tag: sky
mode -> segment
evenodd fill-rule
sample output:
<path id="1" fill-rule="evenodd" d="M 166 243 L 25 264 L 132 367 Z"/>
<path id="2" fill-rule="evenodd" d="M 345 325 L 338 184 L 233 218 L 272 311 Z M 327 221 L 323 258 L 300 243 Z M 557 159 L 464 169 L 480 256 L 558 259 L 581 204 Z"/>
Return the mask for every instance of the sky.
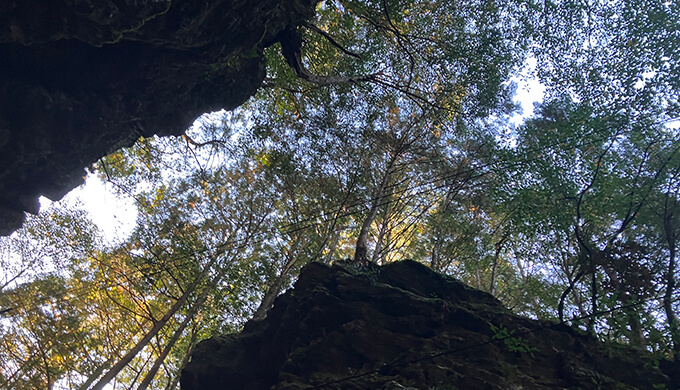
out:
<path id="1" fill-rule="evenodd" d="M 102 232 L 105 238 L 111 242 L 123 240 L 129 236 L 134 228 L 137 214 L 137 210 L 132 197 L 122 197 L 115 194 L 111 184 L 104 181 L 95 174 L 88 174 L 84 184 L 78 187 L 66 195 L 59 203 L 67 206 L 76 207 L 88 212 L 92 220 Z M 526 118 L 531 117 L 534 111 L 534 104 L 542 101 L 545 89 L 536 79 L 529 76 L 534 70 L 536 66 L 536 59 L 530 58 L 525 69 L 519 77 L 515 77 L 510 80 L 517 83 L 515 102 L 519 103 L 522 109 L 520 113 L 515 114 L 510 121 L 512 125 L 517 126 Z M 41 196 L 41 210 L 47 210 L 53 203 L 48 199 Z"/>
<path id="2" fill-rule="evenodd" d="M 112 185 L 93 174 L 88 174 L 85 180 L 85 184 L 74 189 L 58 202 L 63 205 L 75 207 L 87 211 L 90 217 L 107 239 L 111 241 L 122 240 L 130 235 L 134 227 L 137 213 L 137 209 L 131 197 L 120 197 L 114 193 Z M 47 210 L 54 203 L 45 197 L 40 197 L 41 211 Z"/>

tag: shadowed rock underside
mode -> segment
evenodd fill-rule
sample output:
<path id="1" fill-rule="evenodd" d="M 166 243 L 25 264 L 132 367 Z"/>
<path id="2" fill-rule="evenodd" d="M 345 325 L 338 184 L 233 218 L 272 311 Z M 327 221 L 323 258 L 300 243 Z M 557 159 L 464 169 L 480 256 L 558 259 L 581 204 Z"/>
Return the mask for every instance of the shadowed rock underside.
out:
<path id="1" fill-rule="evenodd" d="M 234 109 L 256 92 L 265 77 L 265 64 L 262 50 L 275 42 L 277 34 L 313 15 L 315 0 L 205 0 L 102 0 L 98 1 L 64 0 L 0 0 L 0 235 L 7 235 L 20 226 L 24 219 L 24 212 L 38 213 L 40 194 L 56 201 L 83 181 L 84 168 L 101 157 L 124 146 L 131 146 L 140 136 L 179 135 L 201 114 L 220 109 Z"/>

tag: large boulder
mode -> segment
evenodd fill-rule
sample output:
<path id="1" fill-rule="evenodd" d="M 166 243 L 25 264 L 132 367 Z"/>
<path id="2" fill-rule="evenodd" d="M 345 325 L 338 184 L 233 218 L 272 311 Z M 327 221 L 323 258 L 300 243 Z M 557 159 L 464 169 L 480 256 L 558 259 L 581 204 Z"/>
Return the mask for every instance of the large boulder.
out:
<path id="1" fill-rule="evenodd" d="M 315 262 L 305 267 L 293 289 L 280 296 L 264 320 L 248 322 L 241 333 L 215 337 L 198 343 L 182 373 L 182 390 L 341 389 L 628 389 L 680 388 L 680 367 L 669 362 L 654 360 L 649 353 L 618 345 L 608 345 L 566 325 L 515 316 L 490 294 L 471 288 L 452 278 L 438 274 L 418 262 L 405 261 L 380 267 L 360 268 L 337 265 L 330 267 Z"/>
<path id="2" fill-rule="evenodd" d="M 313 14 L 316 0 L 49 0 L 0 0 L 0 235 L 7 235 L 21 225 L 25 212 L 37 213 L 40 194 L 56 201 L 83 181 L 84 167 L 118 148 L 131 145 L 141 136 L 181 134 L 202 113 L 220 109 L 233 109 L 252 96 L 265 78 L 264 48 L 274 43 L 281 31 L 298 25 Z"/>

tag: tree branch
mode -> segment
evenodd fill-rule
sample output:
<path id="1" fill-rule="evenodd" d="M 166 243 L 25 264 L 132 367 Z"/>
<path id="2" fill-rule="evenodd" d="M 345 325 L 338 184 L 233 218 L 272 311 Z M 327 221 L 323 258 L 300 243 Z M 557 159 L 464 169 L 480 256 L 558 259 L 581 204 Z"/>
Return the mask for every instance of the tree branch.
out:
<path id="1" fill-rule="evenodd" d="M 282 54 L 289 65 L 294 71 L 299 78 L 316 85 L 323 86 L 337 84 L 355 83 L 375 80 L 379 73 L 360 76 L 322 76 L 316 75 L 307 70 L 302 61 L 301 56 L 302 42 L 296 31 L 292 28 L 289 28 L 279 33 L 278 38 L 281 44 Z"/>
<path id="2" fill-rule="evenodd" d="M 310 23 L 303 23 L 303 26 L 308 28 L 313 31 L 321 35 L 325 38 L 334 46 L 346 54 L 361 60 L 361 56 L 355 53 L 348 50 L 341 45 L 336 41 L 326 32 L 321 29 L 315 25 Z"/>
<path id="3" fill-rule="evenodd" d="M 182 136 L 181 137 L 185 139 L 187 143 L 193 145 L 197 147 L 207 146 L 208 145 L 217 144 L 223 146 L 227 145 L 225 144 L 227 143 L 223 140 L 218 140 L 218 139 L 206 141 L 207 142 L 200 142 L 196 141 L 192 138 L 186 134 L 182 134 Z"/>

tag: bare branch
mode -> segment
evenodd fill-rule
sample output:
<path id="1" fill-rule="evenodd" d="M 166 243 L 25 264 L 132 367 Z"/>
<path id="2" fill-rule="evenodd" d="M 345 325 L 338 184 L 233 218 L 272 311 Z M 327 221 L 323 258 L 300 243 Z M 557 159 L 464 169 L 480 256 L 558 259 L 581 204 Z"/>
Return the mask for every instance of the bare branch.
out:
<path id="1" fill-rule="evenodd" d="M 223 146 L 227 143 L 223 140 L 218 140 L 218 139 L 201 142 L 196 141 L 186 134 L 182 134 L 182 139 L 183 137 L 186 141 L 186 142 L 197 147 L 201 147 L 209 145 L 216 144 Z"/>
<path id="2" fill-rule="evenodd" d="M 313 31 L 321 35 L 325 38 L 334 46 L 346 54 L 361 60 L 361 56 L 355 53 L 348 50 L 341 45 L 336 41 L 326 32 L 321 29 L 315 25 L 310 23 L 303 23 L 303 26 L 308 28 Z"/>

